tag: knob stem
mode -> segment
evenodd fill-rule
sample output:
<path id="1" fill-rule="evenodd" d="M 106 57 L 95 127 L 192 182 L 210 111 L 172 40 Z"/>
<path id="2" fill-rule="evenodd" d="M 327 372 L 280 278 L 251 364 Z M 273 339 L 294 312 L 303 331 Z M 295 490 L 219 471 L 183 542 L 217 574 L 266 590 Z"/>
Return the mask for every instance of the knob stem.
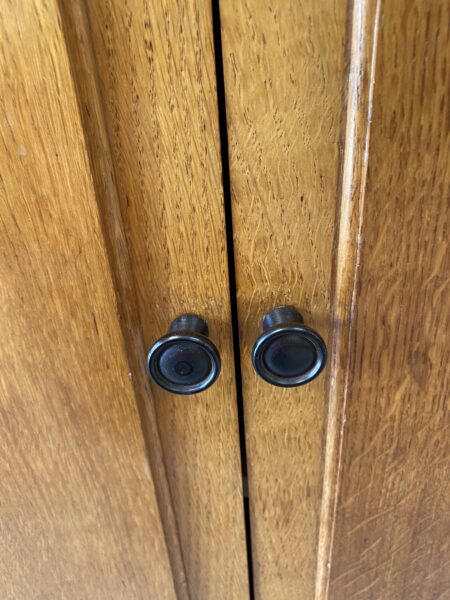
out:
<path id="1" fill-rule="evenodd" d="M 187 332 L 185 331 L 194 332 L 205 336 L 209 336 L 209 330 L 206 322 L 202 318 L 195 314 L 187 313 L 181 315 L 174 319 L 170 325 L 170 332 L 181 332 L 179 331 Z"/>
<path id="2" fill-rule="evenodd" d="M 292 306 L 280 306 L 271 310 L 264 316 L 262 324 L 264 332 L 274 326 L 284 325 L 290 323 L 296 323 L 300 324 L 304 322 L 302 317 L 298 311 Z"/>

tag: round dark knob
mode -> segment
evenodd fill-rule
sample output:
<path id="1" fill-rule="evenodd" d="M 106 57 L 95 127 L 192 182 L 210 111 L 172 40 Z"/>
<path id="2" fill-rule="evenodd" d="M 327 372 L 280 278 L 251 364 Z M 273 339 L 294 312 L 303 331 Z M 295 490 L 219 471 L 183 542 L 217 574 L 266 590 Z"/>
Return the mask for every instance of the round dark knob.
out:
<path id="1" fill-rule="evenodd" d="M 213 384 L 219 375 L 221 366 L 220 356 L 218 350 L 208 337 L 208 327 L 205 321 L 195 314 L 183 314 L 175 319 L 170 325 L 169 333 L 154 343 L 148 354 L 147 363 L 149 374 L 156 383 L 164 389 L 177 394 L 193 394 L 203 391 Z"/>
<path id="2" fill-rule="evenodd" d="M 318 376 L 325 366 L 327 357 L 327 352 L 325 343 L 319 334 L 312 329 L 304 325 L 302 317 L 293 306 L 283 306 L 272 309 L 263 317 L 263 332 L 256 341 L 252 354 L 253 365 L 258 375 L 271 384 L 283 387 L 291 387 L 303 385 Z"/>

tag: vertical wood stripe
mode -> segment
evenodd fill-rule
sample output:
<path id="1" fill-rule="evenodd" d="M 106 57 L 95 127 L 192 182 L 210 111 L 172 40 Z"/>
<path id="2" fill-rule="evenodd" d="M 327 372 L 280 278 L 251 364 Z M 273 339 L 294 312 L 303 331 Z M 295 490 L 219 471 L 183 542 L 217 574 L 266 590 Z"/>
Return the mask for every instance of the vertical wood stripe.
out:
<path id="1" fill-rule="evenodd" d="M 2 154 L 0 193 L 0 236 L 4 242 L 0 266 L 1 328 L 0 373 L 0 475 L 1 495 L 0 518 L 0 588 L 2 598 L 149 598 L 173 600 L 176 596 L 152 479 L 146 455 L 125 348 L 118 320 L 118 309 L 99 220 L 97 205 L 57 3 L 51 0 L 44 3 L 28 1 L 20 5 L 7 1 L 2 3 L 0 25 L 0 52 L 2 57 L 0 139 Z"/>
<path id="2" fill-rule="evenodd" d="M 346 101 L 347 105 L 344 144 L 345 149 L 342 173 L 341 200 L 337 213 L 335 264 L 333 276 L 333 331 L 330 350 L 330 369 L 325 454 L 317 565 L 315 597 L 322 600 L 328 597 L 328 591 L 335 516 L 338 490 L 346 404 L 349 388 L 350 346 L 353 315 L 356 309 L 355 296 L 360 258 L 361 232 L 368 161 L 374 80 L 380 4 L 379 0 L 368 0 L 353 4 L 349 51 L 350 51 Z"/>
<path id="3" fill-rule="evenodd" d="M 60 3 L 62 17 L 72 68 L 94 184 L 110 265 L 119 306 L 119 316 L 130 366 L 130 377 L 133 383 L 140 412 L 157 499 L 162 520 L 178 599 L 188 598 L 187 582 L 175 516 L 163 458 L 163 452 L 157 425 L 155 408 L 145 367 L 146 356 L 131 264 L 121 213 L 111 154 L 104 119 L 96 66 L 84 0 Z"/>
<path id="4" fill-rule="evenodd" d="M 382 2 L 374 89 L 370 148 L 361 235 L 360 270 L 355 295 L 348 381 L 348 396 L 342 455 L 341 483 L 332 556 L 330 597 L 337 599 L 414 599 L 446 598 L 450 596 L 450 508 L 449 361 L 448 336 L 450 307 L 448 238 L 450 207 L 450 134 L 449 107 L 450 63 L 450 6 L 446 0 L 430 2 L 408 1 Z"/>

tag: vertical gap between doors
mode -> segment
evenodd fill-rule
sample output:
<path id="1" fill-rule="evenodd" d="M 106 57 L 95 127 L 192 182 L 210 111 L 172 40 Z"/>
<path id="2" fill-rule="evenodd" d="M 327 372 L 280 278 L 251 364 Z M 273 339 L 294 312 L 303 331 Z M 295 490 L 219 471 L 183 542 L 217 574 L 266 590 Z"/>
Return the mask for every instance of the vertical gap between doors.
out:
<path id="1" fill-rule="evenodd" d="M 225 221 L 226 233 L 232 326 L 235 376 L 236 382 L 237 404 L 239 432 L 243 490 L 244 513 L 249 583 L 249 592 L 250 600 L 254 600 L 254 591 L 249 500 L 247 473 L 247 464 L 242 385 L 242 378 L 240 360 L 239 335 L 237 300 L 233 235 L 232 210 L 230 177 L 225 92 L 219 0 L 212 0 L 212 12 L 216 78 L 221 155 Z"/>

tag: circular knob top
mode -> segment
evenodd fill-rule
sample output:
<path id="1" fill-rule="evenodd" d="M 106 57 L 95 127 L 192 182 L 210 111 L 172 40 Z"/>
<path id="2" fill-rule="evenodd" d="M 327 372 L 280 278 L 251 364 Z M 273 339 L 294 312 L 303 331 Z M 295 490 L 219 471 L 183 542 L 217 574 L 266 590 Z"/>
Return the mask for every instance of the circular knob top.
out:
<path id="1" fill-rule="evenodd" d="M 263 379 L 272 384 L 283 387 L 291 387 L 303 385 L 316 377 L 325 367 L 327 356 L 327 352 L 325 343 L 319 334 L 312 329 L 304 325 L 302 317 L 294 307 L 285 306 L 272 309 L 263 318 L 263 332 L 257 340 L 253 348 L 252 357 L 255 370 Z"/>
<path id="2" fill-rule="evenodd" d="M 152 378 L 160 387 L 177 394 L 192 394 L 200 392 L 208 388 L 219 376 L 221 365 L 220 356 L 218 350 L 208 337 L 208 327 L 205 321 L 196 315 L 190 314 L 185 314 L 176 318 L 171 324 L 169 333 L 158 340 L 149 351 L 147 361 L 148 370 Z"/>

